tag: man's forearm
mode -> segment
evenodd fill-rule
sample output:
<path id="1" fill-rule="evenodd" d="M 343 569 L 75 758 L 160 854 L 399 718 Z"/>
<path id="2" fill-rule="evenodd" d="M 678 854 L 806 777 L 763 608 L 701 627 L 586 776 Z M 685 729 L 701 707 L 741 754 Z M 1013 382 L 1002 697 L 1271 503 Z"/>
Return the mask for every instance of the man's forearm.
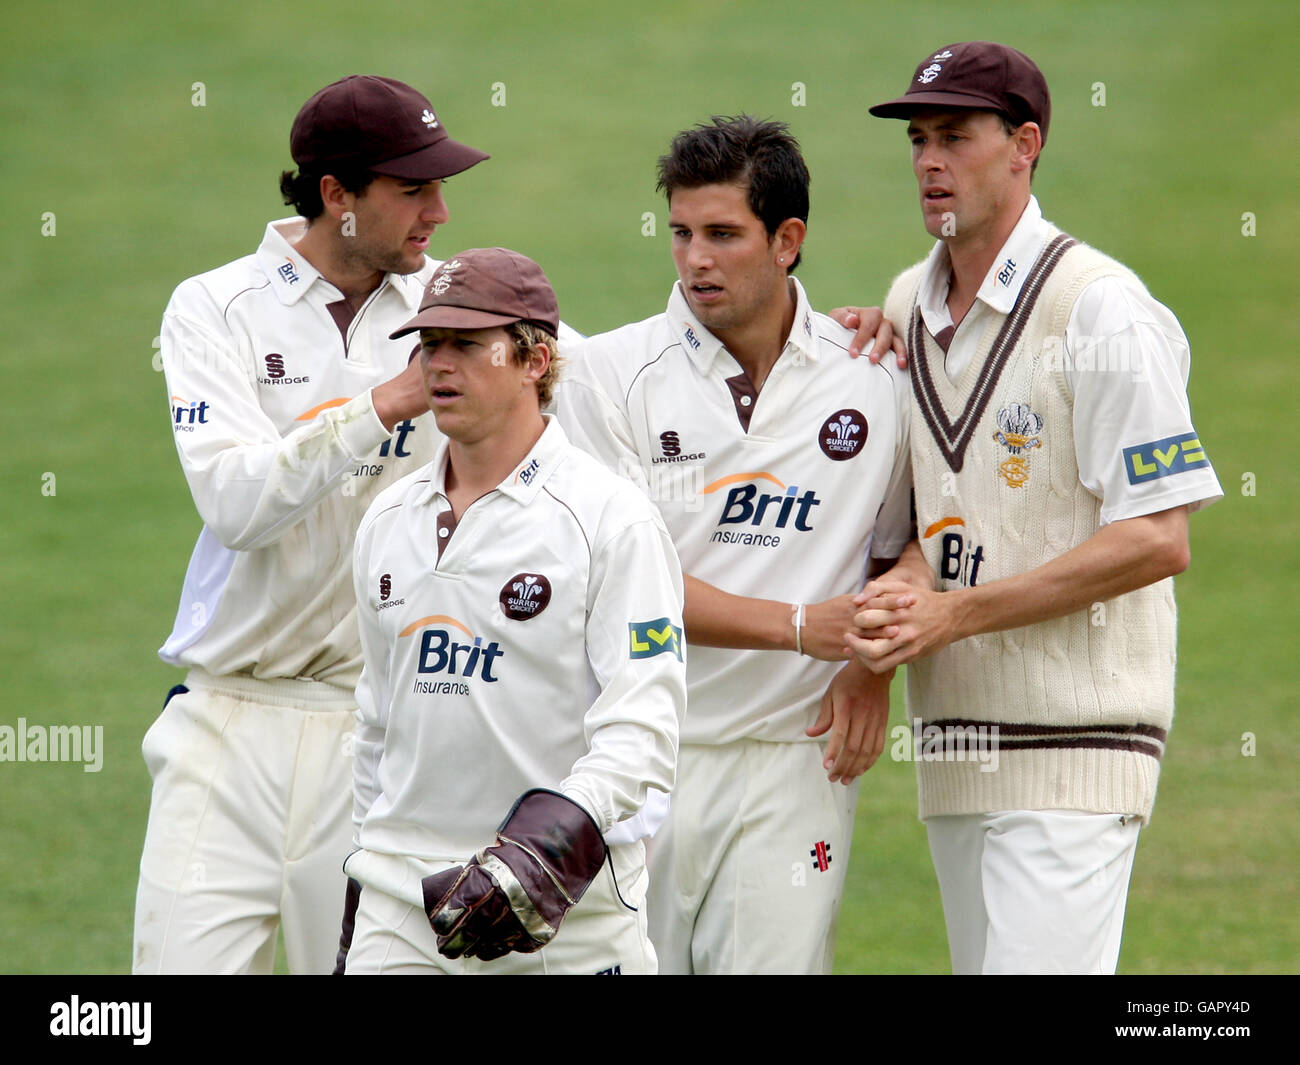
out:
<path id="1" fill-rule="evenodd" d="M 686 574 L 684 623 L 688 643 L 717 647 L 765 650 L 795 650 L 795 636 L 791 604 L 773 600 L 756 599 L 734 595 Z"/>
<path id="2" fill-rule="evenodd" d="M 1180 507 L 1150 515 L 1112 523 L 1102 528 L 1082 544 L 1034 570 L 985 585 L 943 593 L 954 597 L 956 615 L 955 638 L 1014 628 L 1062 617 L 1180 573 L 1189 565 L 1187 507 Z"/>
<path id="3" fill-rule="evenodd" d="M 869 584 L 857 601 L 863 608 L 854 619 L 858 631 L 848 641 L 855 654 L 876 673 L 932 654 L 949 644 L 974 635 L 1017 628 L 1062 617 L 1169 577 L 1185 569 L 1189 561 L 1186 506 L 1162 512 L 1111 523 L 1070 551 L 1030 571 L 979 586 L 938 592 L 887 577 Z"/>

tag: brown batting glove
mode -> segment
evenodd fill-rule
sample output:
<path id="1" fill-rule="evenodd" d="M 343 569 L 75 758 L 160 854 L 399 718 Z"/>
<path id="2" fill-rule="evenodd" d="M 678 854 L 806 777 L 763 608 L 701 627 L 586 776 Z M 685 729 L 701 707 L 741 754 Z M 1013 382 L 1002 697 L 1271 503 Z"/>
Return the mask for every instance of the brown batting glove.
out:
<path id="1" fill-rule="evenodd" d="M 437 937 L 438 952 L 451 959 L 463 956 L 489 961 L 511 952 L 532 953 L 553 939 L 565 914 L 580 899 L 605 862 L 607 849 L 597 824 L 581 806 L 557 792 L 534 788 L 520 797 L 498 830 L 496 844 L 479 852 L 469 863 L 425 878 L 422 883 L 426 912 Z"/>

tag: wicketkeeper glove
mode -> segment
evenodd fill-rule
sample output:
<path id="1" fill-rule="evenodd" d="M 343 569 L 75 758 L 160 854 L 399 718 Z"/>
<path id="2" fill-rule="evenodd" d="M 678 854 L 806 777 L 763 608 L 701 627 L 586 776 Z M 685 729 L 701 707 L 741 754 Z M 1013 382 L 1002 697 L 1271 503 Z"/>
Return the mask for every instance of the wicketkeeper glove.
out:
<path id="1" fill-rule="evenodd" d="M 519 798 L 499 828 L 495 844 L 480 851 L 469 863 L 425 878 L 422 883 L 426 913 L 436 934 L 438 951 L 447 958 L 472 957 L 490 961 L 511 952 L 532 953 L 553 939 L 566 912 L 580 900 L 606 860 L 607 849 L 598 826 L 585 809 L 560 793 L 534 788 Z"/>

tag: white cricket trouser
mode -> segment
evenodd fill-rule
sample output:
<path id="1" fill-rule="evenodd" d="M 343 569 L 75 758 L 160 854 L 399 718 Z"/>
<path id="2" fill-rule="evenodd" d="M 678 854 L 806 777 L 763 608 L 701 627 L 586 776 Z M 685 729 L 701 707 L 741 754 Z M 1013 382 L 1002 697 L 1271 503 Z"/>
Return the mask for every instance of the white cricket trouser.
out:
<path id="1" fill-rule="evenodd" d="M 650 883 L 649 908 L 650 933 L 664 974 L 819 974 L 831 971 L 839 909 L 849 857 L 858 782 L 847 787 L 827 781 L 822 743 L 775 743 L 745 740 L 723 745 L 682 745 L 669 819 L 649 844 Z"/>
<path id="2" fill-rule="evenodd" d="M 646 874 L 643 845 L 639 842 L 611 847 L 609 860 L 578 903 L 566 914 L 553 941 L 532 954 L 512 953 L 487 962 L 472 958 L 447 959 L 437 952 L 436 936 L 421 905 L 412 904 L 421 895 L 420 878 L 451 867 L 448 863 L 387 862 L 389 869 L 405 864 L 405 872 L 396 874 L 403 882 L 390 885 L 396 895 L 365 882 L 367 868 L 374 870 L 377 863 L 348 868 L 363 881 L 351 947 L 346 959 L 346 975 L 645 975 L 657 972 L 656 956 L 647 933 L 645 913 Z"/>
<path id="3" fill-rule="evenodd" d="M 352 734 L 356 710 L 350 692 L 308 681 L 257 681 L 244 677 L 213 677 L 193 670 L 186 681 L 191 691 L 174 696 L 144 738 L 143 752 L 154 783 L 137 895 L 133 970 L 138 973 L 267 973 L 273 969 L 276 931 L 282 923 L 289 967 L 293 973 L 331 973 L 337 949 L 346 885 L 341 866 L 351 847 Z"/>
<path id="4" fill-rule="evenodd" d="M 1007 811 L 985 814 L 931 817 L 926 822 L 933 861 L 941 890 L 954 974 L 1113 974 L 1118 961 L 1128 886 L 1140 827 L 1138 818 L 1070 811 Z"/>

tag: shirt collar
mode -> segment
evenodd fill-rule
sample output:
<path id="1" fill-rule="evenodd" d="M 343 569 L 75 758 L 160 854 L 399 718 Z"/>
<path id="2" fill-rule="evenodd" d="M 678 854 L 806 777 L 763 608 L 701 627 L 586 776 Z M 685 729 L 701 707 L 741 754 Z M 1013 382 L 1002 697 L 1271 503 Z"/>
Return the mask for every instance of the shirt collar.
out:
<path id="1" fill-rule="evenodd" d="M 316 282 L 329 286 L 331 303 L 343 296 L 293 245 L 307 232 L 307 221 L 300 216 L 268 222 L 263 240 L 257 251 L 257 259 L 281 303 L 286 306 L 295 305 Z M 428 269 L 411 275 L 387 273 L 380 287 L 392 289 L 411 312 L 417 311 L 424 289 L 424 278 L 438 263 L 430 260 Z"/>
<path id="2" fill-rule="evenodd" d="M 554 415 L 542 414 L 546 425 L 544 432 L 528 453 L 494 490 L 526 506 L 535 497 L 558 466 L 568 443 L 567 437 Z M 444 438 L 430 464 L 431 474 L 428 483 L 417 498 L 417 503 L 428 503 L 439 497 L 446 498 L 445 482 L 449 453 L 449 442 Z"/>
<path id="3" fill-rule="evenodd" d="M 977 299 L 1000 314 L 1007 314 L 1013 308 L 1030 269 L 1050 237 L 1053 228 L 1043 218 L 1037 199 L 1032 195 L 1015 227 L 1002 247 L 976 295 Z M 928 330 L 934 335 L 952 324 L 946 303 L 951 280 L 951 263 L 945 243 L 938 240 L 927 258 L 918 298 L 918 303 Z"/>
<path id="4" fill-rule="evenodd" d="M 280 302 L 287 306 L 295 304 L 316 281 L 323 279 L 319 273 L 292 245 L 306 233 L 307 225 L 305 218 L 296 217 L 268 222 L 263 240 L 257 251 L 258 260 Z"/>
<path id="5" fill-rule="evenodd" d="M 668 305 L 666 317 L 670 328 L 700 372 L 707 375 L 716 357 L 725 349 L 722 342 L 701 324 L 690 309 L 680 282 L 674 284 Z M 791 277 L 796 299 L 794 321 L 782 351 L 792 348 L 808 360 L 817 361 L 819 353 L 812 310 L 804 289 L 796 278 Z"/>

